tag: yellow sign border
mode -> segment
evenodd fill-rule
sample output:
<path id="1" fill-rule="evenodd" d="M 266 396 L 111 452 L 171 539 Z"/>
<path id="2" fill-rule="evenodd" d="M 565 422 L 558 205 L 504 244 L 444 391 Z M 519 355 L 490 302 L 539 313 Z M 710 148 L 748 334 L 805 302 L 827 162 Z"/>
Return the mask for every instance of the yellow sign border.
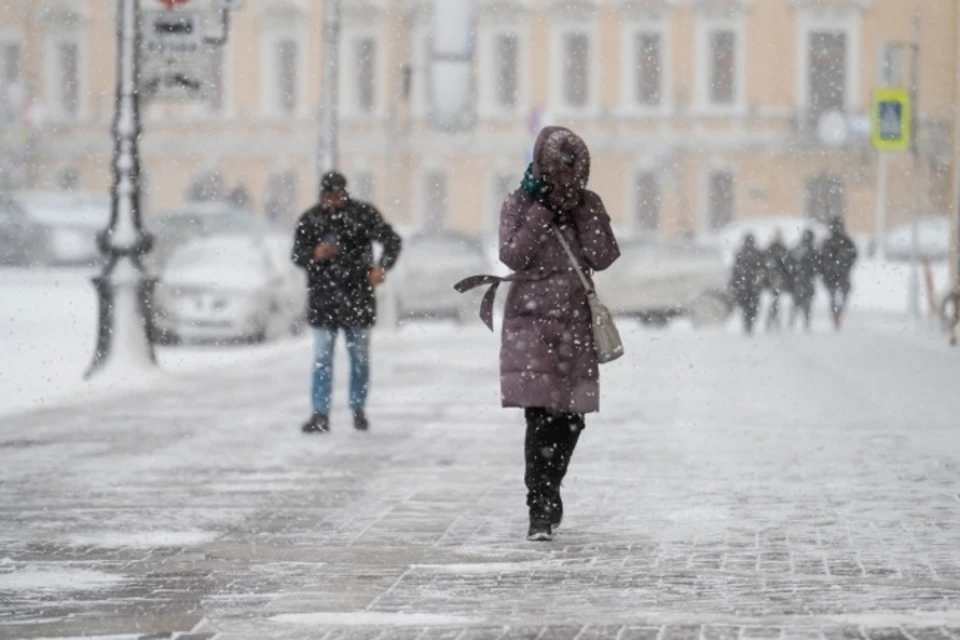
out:
<path id="1" fill-rule="evenodd" d="M 909 92 L 902 89 L 882 89 L 873 92 L 871 110 L 871 135 L 874 148 L 879 151 L 907 151 L 910 147 L 912 131 L 912 109 Z M 902 116 L 903 120 L 900 139 L 895 140 L 885 140 L 880 137 L 880 103 L 895 102 L 902 104 Z"/>

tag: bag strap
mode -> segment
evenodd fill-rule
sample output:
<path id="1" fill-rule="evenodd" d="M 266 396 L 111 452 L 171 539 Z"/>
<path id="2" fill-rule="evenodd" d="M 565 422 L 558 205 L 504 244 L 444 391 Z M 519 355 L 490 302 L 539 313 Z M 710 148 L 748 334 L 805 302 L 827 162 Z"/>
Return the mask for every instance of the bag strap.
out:
<path id="1" fill-rule="evenodd" d="M 559 229 L 555 224 L 551 224 L 552 230 L 559 241 L 581 283 L 589 296 L 595 294 L 592 286 L 582 270 L 569 244 Z"/>

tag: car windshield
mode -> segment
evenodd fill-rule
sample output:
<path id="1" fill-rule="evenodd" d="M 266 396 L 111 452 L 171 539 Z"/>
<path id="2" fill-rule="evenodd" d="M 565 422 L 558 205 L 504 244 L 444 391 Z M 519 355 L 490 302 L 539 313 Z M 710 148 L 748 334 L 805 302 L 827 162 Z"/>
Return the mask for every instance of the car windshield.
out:
<path id="1" fill-rule="evenodd" d="M 245 243 L 222 243 L 214 245 L 197 245 L 185 247 L 172 256 L 167 266 L 169 270 L 188 269 L 207 267 L 226 268 L 240 270 L 256 270 L 262 268 L 262 255 L 249 244 Z"/>
<path id="2" fill-rule="evenodd" d="M 161 216 L 154 225 L 157 231 L 162 235 L 166 234 L 175 235 L 235 233 L 246 233 L 266 230 L 268 226 L 266 222 L 251 214 L 238 211 L 223 211 L 207 213 L 192 212 L 172 213 Z"/>

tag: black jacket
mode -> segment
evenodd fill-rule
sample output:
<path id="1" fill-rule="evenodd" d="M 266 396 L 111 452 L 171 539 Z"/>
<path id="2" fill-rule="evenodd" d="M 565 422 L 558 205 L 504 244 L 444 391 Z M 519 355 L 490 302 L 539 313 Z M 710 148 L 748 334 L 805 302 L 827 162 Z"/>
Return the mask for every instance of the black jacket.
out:
<path id="1" fill-rule="evenodd" d="M 789 262 L 791 272 L 792 292 L 794 299 L 801 302 L 811 301 L 815 295 L 815 279 L 820 269 L 820 257 L 816 248 L 812 242 L 801 242 L 790 251 Z"/>
<path id="2" fill-rule="evenodd" d="M 823 243 L 820 253 L 822 274 L 824 283 L 828 289 L 833 290 L 850 287 L 850 275 L 858 255 L 856 246 L 850 237 L 845 232 L 833 232 Z"/>
<path id="3" fill-rule="evenodd" d="M 763 290 L 765 278 L 765 254 L 755 246 L 744 244 L 736 255 L 732 272 L 730 287 L 739 303 L 758 298 Z"/>
<path id="4" fill-rule="evenodd" d="M 766 285 L 772 290 L 778 293 L 782 291 L 789 291 L 791 286 L 788 250 L 784 244 L 778 240 L 774 240 L 768 247 L 766 251 Z"/>
<path id="5" fill-rule="evenodd" d="M 372 327 L 376 320 L 376 300 L 374 288 L 368 281 L 370 271 L 374 265 L 373 241 L 381 244 L 384 250 L 378 264 L 388 271 L 397 262 L 401 249 L 401 239 L 374 206 L 350 199 L 342 210 L 334 213 L 317 204 L 303 214 L 297 224 L 292 255 L 293 262 L 307 271 L 309 290 L 308 322 L 314 327 Z M 324 241 L 340 246 L 340 254 L 331 260 L 321 262 L 314 259 L 315 248 Z"/>

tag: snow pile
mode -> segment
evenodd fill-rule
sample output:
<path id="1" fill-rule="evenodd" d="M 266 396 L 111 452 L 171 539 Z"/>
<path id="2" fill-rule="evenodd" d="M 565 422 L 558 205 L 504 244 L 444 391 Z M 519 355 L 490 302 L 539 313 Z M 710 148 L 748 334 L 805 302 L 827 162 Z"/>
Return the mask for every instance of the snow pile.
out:
<path id="1" fill-rule="evenodd" d="M 86 591 L 104 589 L 117 585 L 123 581 L 123 577 L 96 571 L 81 569 L 55 569 L 29 568 L 11 573 L 0 574 L 0 591 Z"/>
<path id="2" fill-rule="evenodd" d="M 411 614 L 401 613 L 387 613 L 363 611 L 356 612 L 335 612 L 288 614 L 275 615 L 272 620 L 276 622 L 292 624 L 319 625 L 358 626 L 388 625 L 396 627 L 413 626 L 449 626 L 468 625 L 477 622 L 468 618 L 456 616 L 416 613 Z"/>
<path id="3" fill-rule="evenodd" d="M 68 544 L 76 547 L 133 548 L 141 549 L 176 548 L 197 546 L 208 543 L 216 539 L 217 534 L 212 532 L 196 530 L 190 531 L 158 531 L 132 532 L 109 531 L 97 534 L 76 534 L 68 537 Z"/>

